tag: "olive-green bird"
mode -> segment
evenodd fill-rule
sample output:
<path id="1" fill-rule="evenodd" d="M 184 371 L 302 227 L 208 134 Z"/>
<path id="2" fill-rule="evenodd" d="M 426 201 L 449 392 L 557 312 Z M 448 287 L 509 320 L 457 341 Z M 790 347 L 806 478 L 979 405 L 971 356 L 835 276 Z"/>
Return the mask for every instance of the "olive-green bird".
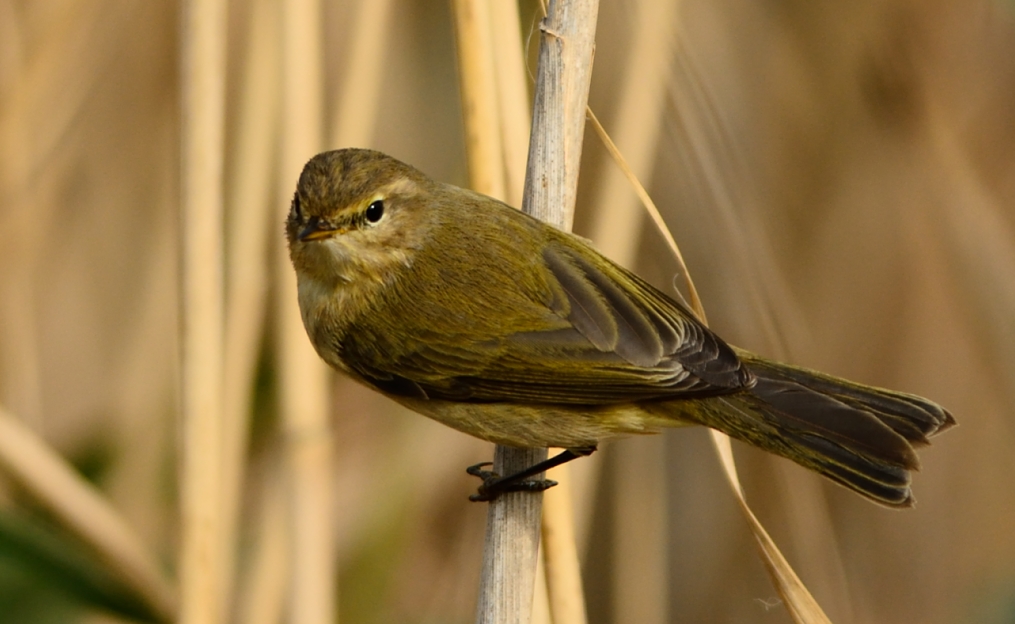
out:
<path id="1" fill-rule="evenodd" d="M 877 502 L 891 506 L 912 505 L 911 474 L 919 465 L 914 448 L 955 423 L 950 414 L 935 403 L 914 395 L 870 387 L 766 359 L 726 344 L 681 304 L 594 250 L 584 239 L 560 231 L 491 198 L 434 180 L 412 167 L 377 151 L 346 149 L 319 154 L 305 164 L 285 227 L 304 325 L 317 352 L 329 365 L 413 410 L 473 436 L 508 446 L 568 448 L 549 463 L 559 463 L 592 452 L 601 439 L 690 424 L 704 425 L 805 466 Z M 504 490 L 546 487 L 523 479 L 534 471 L 501 479 L 473 470 L 488 477 L 477 499 L 486 501 Z"/>

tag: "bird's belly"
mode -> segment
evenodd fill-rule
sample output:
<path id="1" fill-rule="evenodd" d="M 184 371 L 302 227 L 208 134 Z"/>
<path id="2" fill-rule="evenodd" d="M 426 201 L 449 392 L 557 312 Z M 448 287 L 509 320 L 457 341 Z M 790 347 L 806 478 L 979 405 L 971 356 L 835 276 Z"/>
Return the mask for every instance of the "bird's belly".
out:
<path id="1" fill-rule="evenodd" d="M 470 403 L 391 397 L 410 409 L 470 435 L 499 444 L 520 447 L 543 447 L 576 448 L 594 446 L 602 439 L 624 435 L 657 433 L 662 427 L 671 427 L 681 424 L 670 418 L 660 418 L 633 404 L 598 406 L 535 405 L 503 403 Z"/>

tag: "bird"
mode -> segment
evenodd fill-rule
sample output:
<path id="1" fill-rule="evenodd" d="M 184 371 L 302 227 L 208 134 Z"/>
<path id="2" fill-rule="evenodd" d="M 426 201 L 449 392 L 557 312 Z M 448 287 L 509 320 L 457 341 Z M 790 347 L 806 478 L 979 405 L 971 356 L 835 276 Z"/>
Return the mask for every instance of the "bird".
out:
<path id="1" fill-rule="evenodd" d="M 350 148 L 320 153 L 302 169 L 286 221 L 287 248 L 297 277 L 297 297 L 304 326 L 315 351 L 329 366 L 416 412 L 477 438 L 513 447 L 565 449 L 560 454 L 514 475 L 496 475 L 477 464 L 468 470 L 484 480 L 473 500 L 492 500 L 505 491 L 546 489 L 554 482 L 530 478 L 547 468 L 591 453 L 606 439 L 689 425 L 707 426 L 760 449 L 789 459 L 883 506 L 912 506 L 911 474 L 921 466 L 915 450 L 956 423 L 950 412 L 932 401 L 912 394 L 868 386 L 793 365 L 776 362 L 726 343 L 679 301 L 598 252 L 589 241 L 546 224 L 492 198 L 432 179 L 412 166 L 378 151 Z"/>

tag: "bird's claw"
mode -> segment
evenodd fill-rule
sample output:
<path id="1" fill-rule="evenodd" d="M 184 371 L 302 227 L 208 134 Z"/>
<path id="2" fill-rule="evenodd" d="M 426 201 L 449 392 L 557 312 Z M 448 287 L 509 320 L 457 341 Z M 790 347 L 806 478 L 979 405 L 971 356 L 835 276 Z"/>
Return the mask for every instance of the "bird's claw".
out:
<path id="1" fill-rule="evenodd" d="M 469 500 L 473 502 L 488 502 L 494 500 L 504 493 L 509 492 L 540 492 L 559 484 L 550 479 L 529 480 L 513 480 L 509 478 L 502 478 L 498 473 L 482 469 L 486 466 L 491 466 L 492 462 L 483 462 L 467 468 L 467 474 L 481 478 L 483 482 L 479 487 L 477 493 L 470 496 Z"/>
<path id="2" fill-rule="evenodd" d="M 499 478 L 499 475 L 492 471 L 482 469 L 487 466 L 492 466 L 492 462 L 482 462 L 468 467 L 466 471 L 469 475 L 477 477 L 485 481 L 491 478 Z"/>

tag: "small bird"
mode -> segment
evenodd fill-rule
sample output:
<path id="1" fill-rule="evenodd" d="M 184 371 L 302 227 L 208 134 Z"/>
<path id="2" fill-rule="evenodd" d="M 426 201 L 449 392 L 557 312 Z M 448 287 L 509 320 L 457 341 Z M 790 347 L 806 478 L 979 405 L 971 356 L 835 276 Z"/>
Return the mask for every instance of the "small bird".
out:
<path id="1" fill-rule="evenodd" d="M 956 422 L 944 408 L 922 397 L 863 385 L 768 359 L 726 344 L 680 303 L 599 253 L 586 240 L 553 228 L 493 198 L 433 180 L 411 166 L 374 150 L 344 149 L 315 155 L 302 170 L 286 224 L 289 253 L 297 276 L 299 305 L 305 329 L 318 354 L 332 367 L 417 412 L 478 438 L 514 447 L 559 447 L 566 451 L 519 474 L 500 477 L 475 466 L 469 472 L 485 478 L 474 500 L 490 500 L 505 490 L 544 489 L 553 482 L 527 480 L 548 467 L 592 452 L 602 439 L 692 424 L 708 426 L 769 452 L 786 457 L 878 503 L 899 508 L 912 505 L 911 472 L 920 466 L 914 449 Z"/>

